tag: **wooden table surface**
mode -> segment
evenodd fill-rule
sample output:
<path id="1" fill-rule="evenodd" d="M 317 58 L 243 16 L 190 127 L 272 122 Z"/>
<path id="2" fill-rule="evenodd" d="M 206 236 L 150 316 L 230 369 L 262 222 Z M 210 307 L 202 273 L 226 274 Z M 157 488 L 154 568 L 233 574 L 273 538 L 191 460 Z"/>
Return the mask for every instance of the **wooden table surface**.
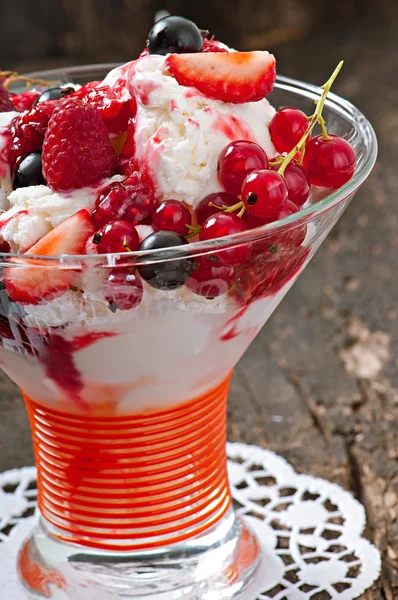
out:
<path id="1" fill-rule="evenodd" d="M 339 59 L 344 58 L 346 63 L 335 90 L 356 104 L 374 124 L 380 143 L 379 161 L 372 175 L 312 261 L 266 325 L 237 367 L 232 383 L 229 408 L 229 440 L 256 444 L 274 450 L 289 460 L 297 471 L 327 478 L 352 491 L 365 504 L 369 524 L 367 535 L 377 544 L 383 555 L 382 579 L 362 598 L 392 600 L 398 597 L 398 369 L 397 358 L 398 336 L 397 322 L 398 188 L 398 54 L 395 28 L 357 30 L 354 23 L 348 35 L 325 34 L 275 48 L 281 73 L 321 85 Z M 16 387 L 3 374 L 0 378 L 0 470 L 32 464 L 33 460 L 27 418 Z M 43 65 L 28 64 L 18 68 L 35 68 Z M 53 59 L 50 66 L 61 62 Z"/>

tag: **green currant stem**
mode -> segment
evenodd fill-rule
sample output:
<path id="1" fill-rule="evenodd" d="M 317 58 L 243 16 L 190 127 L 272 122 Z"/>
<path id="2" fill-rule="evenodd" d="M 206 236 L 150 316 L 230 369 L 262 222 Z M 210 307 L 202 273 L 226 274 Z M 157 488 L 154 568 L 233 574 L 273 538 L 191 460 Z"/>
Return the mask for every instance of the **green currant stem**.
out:
<path id="1" fill-rule="evenodd" d="M 243 201 L 241 201 L 227 208 L 225 208 L 224 212 L 229 213 L 235 212 L 236 210 L 240 210 L 244 205 Z"/>
<path id="2" fill-rule="evenodd" d="M 325 141 L 330 140 L 330 136 L 329 136 L 326 128 L 326 124 L 324 118 L 321 116 L 320 116 L 318 121 L 321 127 L 322 132 L 322 136 Z"/>
<path id="3" fill-rule="evenodd" d="M 276 166 L 281 165 L 283 161 L 283 157 L 279 155 L 280 156 L 275 157 L 274 160 L 270 161 L 268 163 L 270 167 L 272 167 Z"/>
<path id="4" fill-rule="evenodd" d="M 208 205 L 210 207 L 212 207 L 222 211 L 227 209 L 228 207 L 225 205 L 218 206 L 211 202 L 209 202 Z"/>
<path id="5" fill-rule="evenodd" d="M 286 168 L 296 155 L 304 149 L 307 140 L 315 126 L 318 122 L 322 125 L 320 121 L 327 96 L 334 82 L 343 66 L 344 61 L 341 61 L 336 68 L 329 80 L 321 87 L 323 91 L 320 99 L 316 103 L 316 109 L 310 120 L 308 128 L 300 140 L 296 145 L 284 159 L 278 171 L 279 174 L 283 177 Z"/>
<path id="6" fill-rule="evenodd" d="M 194 227 L 190 225 L 186 225 L 186 228 L 190 231 L 189 235 L 191 236 L 196 235 L 200 232 L 200 226 Z"/>
<path id="7" fill-rule="evenodd" d="M 241 218 L 241 216 L 242 218 L 246 210 L 246 208 L 244 204 L 241 209 L 237 215 L 237 216 Z"/>

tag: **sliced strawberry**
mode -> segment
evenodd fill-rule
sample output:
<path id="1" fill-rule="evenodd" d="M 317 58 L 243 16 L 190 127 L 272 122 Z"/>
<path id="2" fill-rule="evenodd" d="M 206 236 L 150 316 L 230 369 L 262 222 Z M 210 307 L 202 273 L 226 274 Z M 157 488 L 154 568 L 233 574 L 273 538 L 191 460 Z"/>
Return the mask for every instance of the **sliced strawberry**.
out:
<path id="1" fill-rule="evenodd" d="M 27 263 L 23 258 L 19 258 L 15 261 L 21 263 L 21 267 L 13 267 L 5 269 L 4 276 L 7 293 L 12 300 L 20 304 L 38 304 L 52 299 L 63 294 L 70 286 L 75 274 L 73 270 L 60 268 L 56 263 L 52 264 L 44 259 L 31 260 Z M 47 234 L 29 249 L 24 255 L 29 256 L 52 256 L 78 254 L 84 253 L 87 238 L 95 232 L 91 223 L 89 212 L 83 208 Z"/>
<path id="2" fill-rule="evenodd" d="M 194 87 L 208 97 L 218 99 L 226 102 L 241 103 L 261 100 L 272 91 L 276 76 L 275 63 L 275 57 L 266 51 L 215 53 L 210 52 L 186 54 L 170 54 L 167 58 L 166 63 L 170 72 L 181 85 Z"/>

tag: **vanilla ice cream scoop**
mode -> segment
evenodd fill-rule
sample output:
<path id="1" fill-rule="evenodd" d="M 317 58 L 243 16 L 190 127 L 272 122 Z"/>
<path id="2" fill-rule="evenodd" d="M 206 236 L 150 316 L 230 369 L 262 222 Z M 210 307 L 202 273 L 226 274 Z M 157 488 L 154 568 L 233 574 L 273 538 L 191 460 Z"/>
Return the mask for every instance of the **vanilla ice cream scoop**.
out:
<path id="1" fill-rule="evenodd" d="M 135 135 L 136 161 L 140 169 L 145 171 L 152 177 L 158 200 L 173 198 L 192 206 L 206 196 L 222 189 L 217 177 L 217 162 L 220 153 L 226 145 L 235 140 L 248 140 L 258 143 L 270 158 L 276 154 L 269 132 L 269 123 L 276 112 L 267 100 L 234 104 L 208 98 L 194 88 L 181 85 L 167 72 L 166 61 L 167 57 L 152 55 L 140 58 L 131 66 L 129 76 L 130 90 L 137 100 L 136 128 Z"/>

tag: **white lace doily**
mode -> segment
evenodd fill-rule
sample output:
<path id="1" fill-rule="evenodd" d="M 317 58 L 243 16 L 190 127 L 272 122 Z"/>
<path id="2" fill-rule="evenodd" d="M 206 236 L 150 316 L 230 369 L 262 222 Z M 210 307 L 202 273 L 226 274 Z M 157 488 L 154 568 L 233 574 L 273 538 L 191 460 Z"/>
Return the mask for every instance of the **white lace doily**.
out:
<path id="1" fill-rule="evenodd" d="M 361 504 L 340 487 L 324 480 L 305 475 L 298 475 L 286 461 L 272 452 L 253 446 L 229 443 L 227 447 L 229 462 L 229 472 L 235 506 L 255 530 L 261 542 L 264 567 L 259 569 L 261 579 L 244 596 L 244 600 L 325 600 L 332 599 L 351 600 L 360 596 L 379 576 L 381 565 L 380 554 L 374 546 L 361 536 L 366 522 L 365 511 Z M 0 570 L 2 582 L 7 582 L 7 600 L 25 600 L 17 580 L 15 564 L 18 549 L 36 521 L 36 471 L 33 466 L 0 473 Z"/>

